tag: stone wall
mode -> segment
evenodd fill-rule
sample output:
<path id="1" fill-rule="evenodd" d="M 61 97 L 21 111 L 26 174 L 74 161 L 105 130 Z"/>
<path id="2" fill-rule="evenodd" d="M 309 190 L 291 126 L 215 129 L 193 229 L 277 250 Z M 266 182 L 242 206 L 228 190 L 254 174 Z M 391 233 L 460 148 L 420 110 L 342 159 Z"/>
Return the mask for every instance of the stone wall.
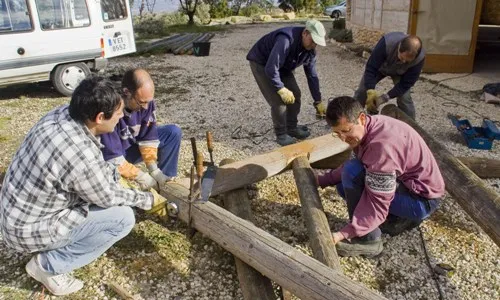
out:
<path id="1" fill-rule="evenodd" d="M 384 35 L 384 31 L 374 29 L 358 25 L 351 22 L 347 22 L 346 27 L 352 30 L 353 38 L 353 42 L 357 44 L 361 45 L 368 49 L 372 49 L 383 35 Z"/>
<path id="2" fill-rule="evenodd" d="M 483 3 L 481 18 L 480 23 L 483 24 L 496 25 L 500 25 L 500 1 L 498 0 L 484 0 Z"/>
<path id="3" fill-rule="evenodd" d="M 407 32 L 408 28 L 408 20 L 409 16 L 410 0 L 351 0 L 351 16 L 350 20 L 353 24 L 367 27 L 372 29 L 386 32 L 397 31 Z"/>

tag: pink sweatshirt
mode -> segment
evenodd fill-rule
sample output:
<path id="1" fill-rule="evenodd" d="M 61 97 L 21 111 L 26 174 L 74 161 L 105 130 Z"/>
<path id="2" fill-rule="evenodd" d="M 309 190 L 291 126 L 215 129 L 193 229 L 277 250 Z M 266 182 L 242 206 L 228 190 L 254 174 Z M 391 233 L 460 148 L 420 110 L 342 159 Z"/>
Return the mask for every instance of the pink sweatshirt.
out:
<path id="1" fill-rule="evenodd" d="M 359 146 L 353 149 L 356 156 L 363 164 L 366 170 L 365 187 L 360 200 L 354 211 L 352 221 L 339 231 L 348 239 L 367 234 L 384 222 L 388 214 L 390 204 L 394 197 L 398 181 L 402 183 L 413 193 L 429 199 L 439 198 L 444 195 L 445 189 L 444 181 L 434 156 L 424 141 L 416 131 L 405 123 L 389 117 L 377 115 L 378 116 L 367 116 L 367 121 L 365 127 L 366 132 Z M 343 166 L 318 177 L 320 187 L 330 186 L 341 182 L 341 175 Z"/>

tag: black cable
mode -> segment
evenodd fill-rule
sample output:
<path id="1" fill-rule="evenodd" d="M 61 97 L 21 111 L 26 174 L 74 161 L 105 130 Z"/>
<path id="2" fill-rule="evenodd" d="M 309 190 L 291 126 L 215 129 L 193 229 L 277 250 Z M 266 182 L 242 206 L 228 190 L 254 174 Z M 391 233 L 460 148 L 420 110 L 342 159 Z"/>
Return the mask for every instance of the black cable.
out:
<path id="1" fill-rule="evenodd" d="M 417 227 L 420 234 L 422 246 L 423 247 L 426 260 L 431 272 L 433 278 L 436 284 L 439 294 L 439 298 L 440 300 L 444 300 L 444 292 L 443 292 L 439 283 L 439 280 L 434 271 L 432 267 L 424 238 L 423 233 L 420 226 Z"/>
<path id="2" fill-rule="evenodd" d="M 250 133 L 244 136 L 240 135 L 243 128 L 243 125 L 239 125 L 241 126 L 236 127 L 231 134 L 231 138 L 234 139 L 247 139 L 251 141 L 254 145 L 258 145 L 265 141 L 269 141 L 271 140 L 266 137 L 265 137 L 262 136 L 264 136 L 270 132 L 273 128 L 270 128 L 263 132 L 259 133 Z M 316 121 L 305 124 L 299 126 L 312 126 L 324 120 L 322 119 Z M 264 137 L 261 139 L 262 140 L 257 141 L 256 138 L 259 138 L 258 137 Z"/>

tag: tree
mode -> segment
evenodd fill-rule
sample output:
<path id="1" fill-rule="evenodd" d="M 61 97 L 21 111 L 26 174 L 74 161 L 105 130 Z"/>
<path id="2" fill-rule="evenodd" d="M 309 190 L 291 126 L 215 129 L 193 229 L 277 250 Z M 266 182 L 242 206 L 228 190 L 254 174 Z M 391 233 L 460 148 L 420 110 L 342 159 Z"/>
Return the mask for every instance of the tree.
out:
<path id="1" fill-rule="evenodd" d="M 179 0 L 179 3 L 180 1 L 182 11 L 187 15 L 189 19 L 188 22 L 189 25 L 193 25 L 194 23 L 194 17 L 199 0 Z"/>

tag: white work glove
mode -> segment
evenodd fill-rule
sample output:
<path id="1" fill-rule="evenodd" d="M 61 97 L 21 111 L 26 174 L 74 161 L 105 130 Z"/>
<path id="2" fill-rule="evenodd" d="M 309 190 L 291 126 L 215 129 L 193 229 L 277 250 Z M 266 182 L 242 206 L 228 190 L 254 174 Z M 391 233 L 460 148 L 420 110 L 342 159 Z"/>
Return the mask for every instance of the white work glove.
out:
<path id="1" fill-rule="evenodd" d="M 135 179 L 141 190 L 148 191 L 152 188 L 154 189 L 158 189 L 158 182 L 149 174 L 142 171 L 139 171 L 139 172 Z"/>
<path id="2" fill-rule="evenodd" d="M 164 185 L 167 182 L 172 180 L 172 178 L 167 176 L 158 168 L 156 164 L 151 164 L 147 166 L 150 175 L 155 179 L 159 186 L 160 187 Z"/>

